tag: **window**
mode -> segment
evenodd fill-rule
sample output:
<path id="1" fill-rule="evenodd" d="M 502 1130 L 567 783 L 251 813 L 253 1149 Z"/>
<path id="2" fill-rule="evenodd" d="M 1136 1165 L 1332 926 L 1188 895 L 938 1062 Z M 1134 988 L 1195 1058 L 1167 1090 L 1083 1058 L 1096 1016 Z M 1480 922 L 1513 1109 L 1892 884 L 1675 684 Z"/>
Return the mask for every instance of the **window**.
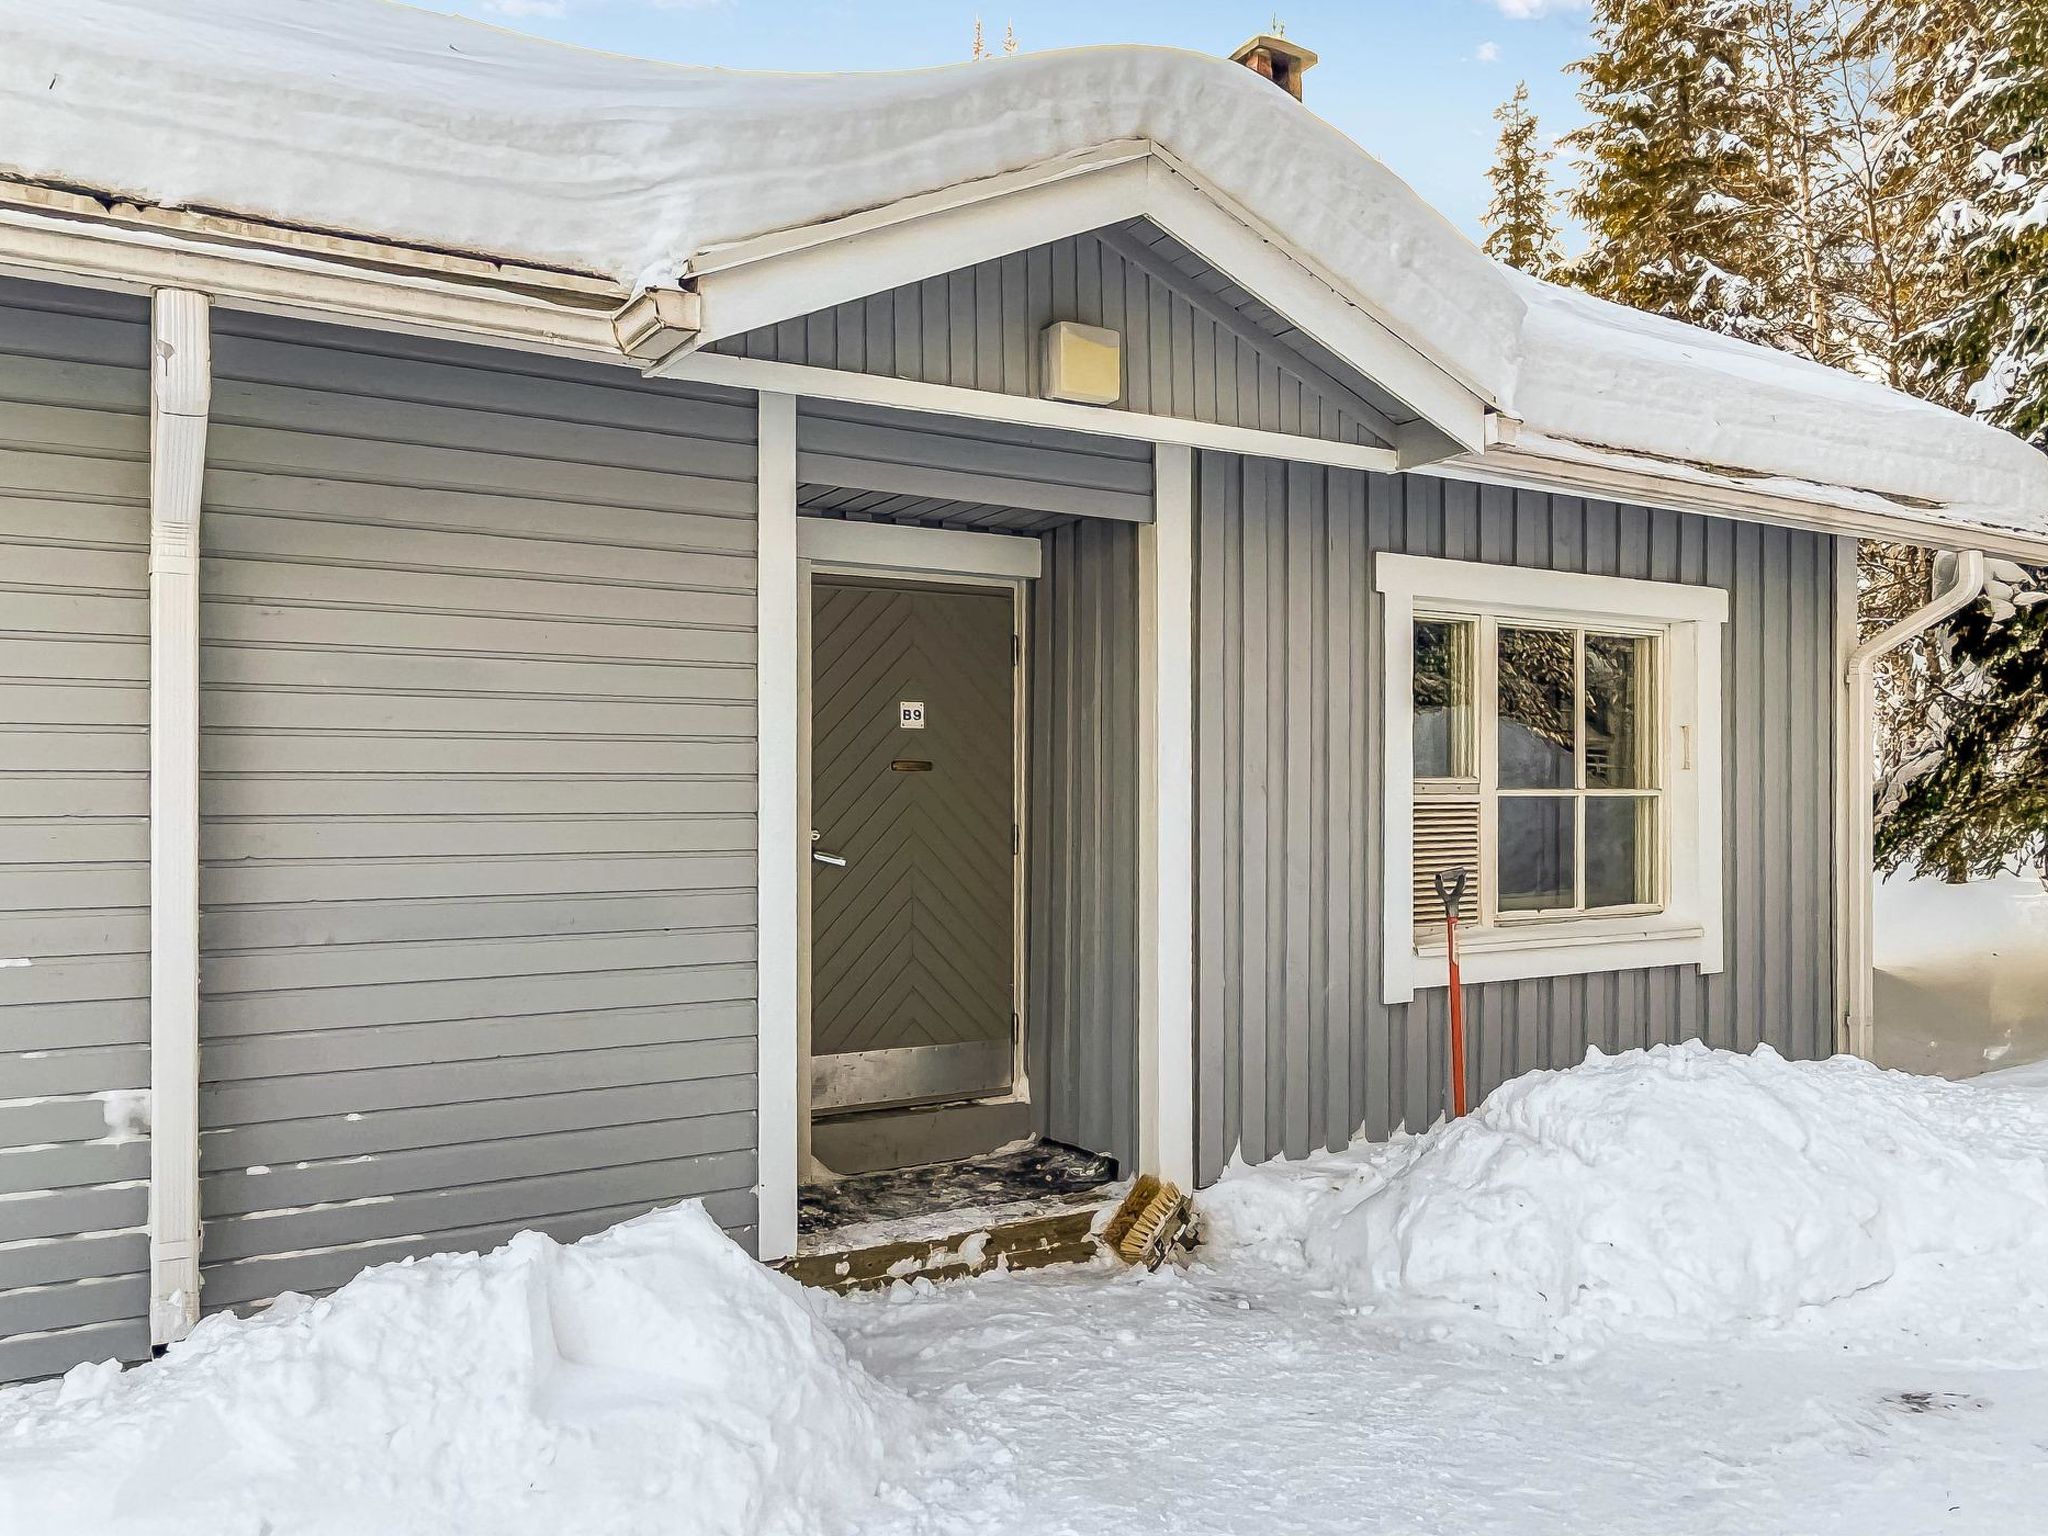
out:
<path id="1" fill-rule="evenodd" d="M 1468 979 L 1488 980 L 1678 963 L 1720 967 L 1719 761 L 1720 633 L 1727 597 L 1716 589 L 1382 555 L 1377 582 L 1386 599 L 1387 711 L 1385 992 L 1392 1003 L 1443 980 L 1443 913 L 1434 882 L 1437 873 L 1463 867 L 1469 875 L 1461 908 L 1461 959 Z"/>

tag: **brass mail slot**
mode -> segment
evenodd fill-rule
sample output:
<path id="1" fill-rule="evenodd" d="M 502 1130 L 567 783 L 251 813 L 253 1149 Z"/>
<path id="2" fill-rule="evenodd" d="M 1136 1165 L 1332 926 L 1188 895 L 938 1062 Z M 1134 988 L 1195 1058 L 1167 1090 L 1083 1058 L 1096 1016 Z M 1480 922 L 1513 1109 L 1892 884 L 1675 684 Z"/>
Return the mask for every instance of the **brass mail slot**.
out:
<path id="1" fill-rule="evenodd" d="M 933 764 L 930 760 L 898 759 L 891 762 L 892 771 L 908 773 L 913 772 L 932 772 Z"/>

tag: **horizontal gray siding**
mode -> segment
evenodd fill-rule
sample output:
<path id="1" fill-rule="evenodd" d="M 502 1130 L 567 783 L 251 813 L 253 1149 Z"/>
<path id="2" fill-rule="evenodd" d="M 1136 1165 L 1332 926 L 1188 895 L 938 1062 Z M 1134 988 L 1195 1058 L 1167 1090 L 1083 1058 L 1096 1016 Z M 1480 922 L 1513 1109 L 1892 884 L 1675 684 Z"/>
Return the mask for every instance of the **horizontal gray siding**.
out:
<path id="1" fill-rule="evenodd" d="M 497 1242 L 526 1225 L 571 1238 L 658 1203 L 700 1194 L 744 1238 L 754 1219 L 754 412 L 750 398 L 518 358 L 223 316 L 206 481 L 202 586 L 202 1184 L 206 1307 L 337 1285 L 367 1262 Z"/>
<path id="2" fill-rule="evenodd" d="M 29 962 L 0 967 L 0 1381 L 57 1372 L 85 1359 L 146 1356 L 146 1141 L 112 1137 L 103 1095 L 148 1085 L 147 319 L 142 301 L 0 281 L 0 959 Z"/>
<path id="3" fill-rule="evenodd" d="M 1198 478 L 1198 1149 L 1201 1178 L 1212 1180 L 1235 1150 L 1254 1160 L 1429 1124 L 1444 1104 L 1444 993 L 1398 1008 L 1380 1004 L 1381 627 L 1371 557 L 1384 551 L 1713 585 L 1731 592 L 1724 690 L 1727 970 L 1713 977 L 1671 968 L 1469 987 L 1468 1045 L 1482 1090 L 1529 1069 L 1570 1065 L 1592 1044 L 1608 1051 L 1692 1037 L 1745 1051 L 1763 1039 L 1793 1057 L 1826 1054 L 1834 1015 L 1832 771 L 1833 544 L 1827 537 L 1685 514 L 1414 476 L 1378 476 L 1207 453 Z"/>
<path id="4" fill-rule="evenodd" d="M 1113 1156 L 1129 1171 L 1136 1159 L 1137 871 L 1137 533 L 1129 526 L 1089 521 L 1044 534 L 1043 576 L 1035 585 L 1032 624 L 1028 950 L 1026 1051 L 1036 1129 L 1055 1139 Z"/>
<path id="5" fill-rule="evenodd" d="M 1176 246 L 1152 254 L 1157 228 L 1141 223 L 1057 241 L 718 342 L 711 350 L 741 356 L 1034 397 L 1040 390 L 1039 334 L 1060 319 L 1113 328 L 1123 337 L 1124 410 L 1358 443 L 1380 442 L 1367 426 L 1373 407 L 1356 392 L 1363 385 L 1337 376 L 1271 329 L 1285 327 L 1241 290 L 1176 269 L 1166 252 L 1186 257 Z"/>

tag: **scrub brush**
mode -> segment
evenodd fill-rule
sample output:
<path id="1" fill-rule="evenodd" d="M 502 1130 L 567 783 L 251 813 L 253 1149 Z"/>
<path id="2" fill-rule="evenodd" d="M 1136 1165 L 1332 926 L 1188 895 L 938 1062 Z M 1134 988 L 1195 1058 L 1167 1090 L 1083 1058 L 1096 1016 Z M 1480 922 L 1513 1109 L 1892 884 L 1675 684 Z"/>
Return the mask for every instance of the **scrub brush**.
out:
<path id="1" fill-rule="evenodd" d="M 1101 1241 L 1127 1263 L 1156 1270 L 1176 1240 L 1193 1247 L 1192 1206 L 1189 1197 L 1175 1185 L 1163 1182 L 1153 1175 L 1144 1173 L 1135 1180 L 1131 1190 L 1100 1233 Z"/>

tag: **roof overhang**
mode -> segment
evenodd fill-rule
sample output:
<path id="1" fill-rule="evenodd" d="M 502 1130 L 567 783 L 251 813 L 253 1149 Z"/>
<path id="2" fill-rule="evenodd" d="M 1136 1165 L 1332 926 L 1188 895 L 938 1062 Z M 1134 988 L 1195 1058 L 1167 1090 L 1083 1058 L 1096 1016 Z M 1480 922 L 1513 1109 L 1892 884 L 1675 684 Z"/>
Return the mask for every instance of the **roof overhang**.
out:
<path id="1" fill-rule="evenodd" d="M 801 228 L 776 232 L 708 251 L 691 260 L 683 275 L 701 303 L 698 334 L 649 372 L 663 377 L 689 373 L 688 356 L 717 341 L 1067 237 L 1142 217 L 1156 224 L 1407 407 L 1416 418 L 1402 427 L 1394 447 L 1404 466 L 1486 448 L 1495 401 L 1430 350 L 1426 338 L 1402 335 L 1359 294 L 1308 263 L 1291 245 L 1150 140 L 1129 140 Z"/>

